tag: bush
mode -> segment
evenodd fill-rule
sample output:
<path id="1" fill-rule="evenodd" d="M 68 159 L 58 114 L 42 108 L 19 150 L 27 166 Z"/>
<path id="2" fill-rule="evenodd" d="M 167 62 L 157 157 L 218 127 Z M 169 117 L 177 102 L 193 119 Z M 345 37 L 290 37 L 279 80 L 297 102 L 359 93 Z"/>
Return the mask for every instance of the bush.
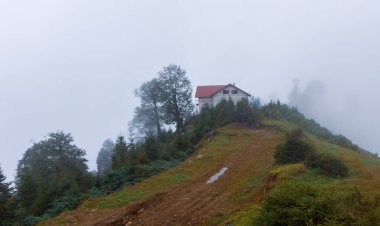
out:
<path id="1" fill-rule="evenodd" d="M 79 203 L 80 201 L 79 197 L 75 196 L 66 196 L 56 199 L 50 206 L 52 207 L 46 211 L 44 215 L 50 218 L 51 217 L 57 216 L 60 213 L 66 210 L 70 210 L 75 208 Z"/>
<path id="2" fill-rule="evenodd" d="M 272 190 L 265 199 L 261 210 L 258 216 L 253 219 L 253 225 L 277 226 L 278 225 L 295 225 L 299 226 L 308 225 L 324 225 L 328 226 L 333 225 L 377 225 L 376 220 L 378 215 L 373 207 L 379 206 L 379 200 L 375 196 L 368 199 L 364 198 L 360 191 L 355 188 L 337 189 L 327 189 L 322 185 L 315 185 L 302 182 L 291 181 L 284 183 Z"/>
<path id="3" fill-rule="evenodd" d="M 275 151 L 274 156 L 276 163 L 284 164 L 287 163 L 296 163 L 304 161 L 307 157 L 309 154 L 316 152 L 314 148 L 311 144 L 307 142 L 304 136 L 303 131 L 299 129 L 295 129 L 290 132 L 286 141 L 285 142 L 278 145 L 277 146 Z"/>
<path id="4" fill-rule="evenodd" d="M 17 224 L 25 226 L 33 226 L 40 222 L 42 219 L 42 217 L 38 217 L 29 215 L 30 216 L 25 217 L 21 222 L 15 224 Z"/>
<path id="5" fill-rule="evenodd" d="M 348 168 L 343 161 L 336 157 L 332 155 L 328 154 L 321 154 L 317 152 L 313 145 L 307 142 L 303 133 L 302 129 L 294 129 L 286 136 L 288 136 L 287 140 L 283 143 L 277 145 L 274 156 L 276 163 L 284 164 L 289 163 L 296 163 L 305 161 L 305 165 L 310 168 L 314 168 L 319 170 L 323 174 L 328 176 L 337 178 L 344 177 L 348 176 Z"/>
<path id="6" fill-rule="evenodd" d="M 305 165 L 310 168 L 315 168 L 320 170 L 322 174 L 332 177 L 339 178 L 348 176 L 348 168 L 342 160 L 330 154 L 323 154 L 313 153 L 313 154 L 309 156 L 305 162 Z"/>
<path id="7" fill-rule="evenodd" d="M 141 180 L 146 178 L 157 174 L 172 167 L 176 166 L 179 162 L 178 160 L 164 161 L 166 160 L 157 160 L 151 163 L 141 164 L 129 164 L 122 167 L 107 174 L 105 178 L 100 183 L 100 188 L 93 188 L 96 196 L 100 196 L 102 194 L 108 194 L 117 190 L 127 185 L 131 185 Z"/>

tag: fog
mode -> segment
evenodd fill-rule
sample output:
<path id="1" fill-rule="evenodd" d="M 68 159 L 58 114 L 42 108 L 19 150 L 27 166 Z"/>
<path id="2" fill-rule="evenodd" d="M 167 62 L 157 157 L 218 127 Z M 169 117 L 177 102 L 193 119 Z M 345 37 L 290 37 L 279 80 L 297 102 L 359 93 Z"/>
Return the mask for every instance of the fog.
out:
<path id="1" fill-rule="evenodd" d="M 236 83 L 238 87 L 266 101 L 278 99 L 296 106 L 304 113 L 335 132 L 343 134 L 365 149 L 375 152 L 380 151 L 379 126 L 380 105 L 378 89 L 380 82 L 380 1 L 337 0 L 301 1 L 254 1 L 250 0 L 220 1 L 182 1 L 178 0 L 146 1 L 101 1 L 97 0 L 27 1 L 0 1 L 0 164 L 9 180 L 13 179 L 17 165 L 26 149 L 49 133 L 58 130 L 71 132 L 77 145 L 86 150 L 90 168 L 95 169 L 95 158 L 104 140 L 108 138 L 114 139 L 120 133 L 126 133 L 128 123 L 132 118 L 134 109 L 139 102 L 134 96 L 134 90 L 144 82 L 154 77 L 161 68 L 169 64 L 179 64 L 185 69 L 194 86 L 199 85 Z"/>

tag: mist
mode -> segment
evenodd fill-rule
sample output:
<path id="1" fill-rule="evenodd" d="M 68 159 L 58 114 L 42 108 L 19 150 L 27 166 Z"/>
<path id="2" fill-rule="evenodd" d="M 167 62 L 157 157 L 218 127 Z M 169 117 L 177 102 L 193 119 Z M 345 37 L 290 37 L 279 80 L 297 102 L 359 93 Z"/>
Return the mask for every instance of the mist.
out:
<path id="1" fill-rule="evenodd" d="M 114 140 L 118 134 L 128 133 L 128 122 L 133 118 L 133 110 L 139 103 L 133 92 L 144 82 L 156 76 L 158 71 L 168 64 L 178 64 L 186 70 L 193 86 L 235 83 L 238 87 L 267 102 L 273 99 L 292 104 L 324 126 L 351 139 L 355 143 L 372 152 L 380 152 L 379 131 L 380 95 L 377 91 L 380 83 L 380 16 L 380 1 L 329 1 L 325 0 L 317 1 L 186 1 L 170 0 L 116 1 L 82 0 L 54 1 L 39 0 L 35 1 L 0 1 L 0 164 L 9 180 L 13 180 L 18 161 L 26 150 L 49 133 L 59 130 L 71 132 L 77 145 L 86 150 L 90 168 L 95 170 L 95 159 L 104 140 L 108 138 Z"/>
<path id="2" fill-rule="evenodd" d="M 379 143 L 376 141 L 380 134 L 378 130 L 380 123 L 376 118 L 376 114 L 378 114 L 380 107 L 377 97 L 372 94 L 376 91 L 377 84 L 372 84 L 374 80 L 361 81 L 358 78 L 358 84 L 353 84 L 350 86 L 344 86 L 345 82 L 338 86 L 334 86 L 333 84 L 325 83 L 319 80 L 313 80 L 303 84 L 297 78 L 294 82 L 292 90 L 289 94 L 288 101 L 289 105 L 293 106 L 310 118 L 314 119 L 322 125 L 339 134 L 343 134 L 360 146 L 375 153 L 379 153 Z M 368 89 L 364 92 L 363 88 Z"/>

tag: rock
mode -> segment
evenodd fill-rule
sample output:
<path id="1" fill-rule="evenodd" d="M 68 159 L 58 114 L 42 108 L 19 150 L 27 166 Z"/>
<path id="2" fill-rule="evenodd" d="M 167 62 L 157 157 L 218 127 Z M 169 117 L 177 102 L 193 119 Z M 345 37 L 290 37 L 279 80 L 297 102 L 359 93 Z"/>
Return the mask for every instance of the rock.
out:
<path id="1" fill-rule="evenodd" d="M 203 154 L 202 156 L 201 154 L 197 156 L 197 159 L 202 159 L 203 158 Z"/>

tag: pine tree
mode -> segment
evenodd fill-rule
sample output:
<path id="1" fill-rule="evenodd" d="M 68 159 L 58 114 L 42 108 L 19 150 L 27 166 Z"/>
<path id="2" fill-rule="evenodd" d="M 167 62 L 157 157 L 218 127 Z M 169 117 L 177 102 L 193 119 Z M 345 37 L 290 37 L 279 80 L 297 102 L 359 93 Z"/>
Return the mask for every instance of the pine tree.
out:
<path id="1" fill-rule="evenodd" d="M 145 138 L 144 147 L 144 149 L 148 159 L 151 161 L 157 160 L 159 156 L 158 150 L 157 143 L 154 137 L 155 136 L 150 135 Z"/>
<path id="2" fill-rule="evenodd" d="M 119 136 L 116 141 L 115 146 L 113 150 L 112 159 L 112 169 L 116 169 L 126 164 L 127 160 L 127 156 L 128 150 L 127 144 L 124 137 L 123 136 Z"/>
<path id="3" fill-rule="evenodd" d="M 6 207 L 6 205 L 8 201 L 11 197 L 12 191 L 12 187 L 11 189 L 10 184 L 12 183 L 6 182 L 6 178 L 3 173 L 1 167 L 0 168 L 0 225 L 3 225 L 5 221 L 9 217 L 9 213 Z"/>

